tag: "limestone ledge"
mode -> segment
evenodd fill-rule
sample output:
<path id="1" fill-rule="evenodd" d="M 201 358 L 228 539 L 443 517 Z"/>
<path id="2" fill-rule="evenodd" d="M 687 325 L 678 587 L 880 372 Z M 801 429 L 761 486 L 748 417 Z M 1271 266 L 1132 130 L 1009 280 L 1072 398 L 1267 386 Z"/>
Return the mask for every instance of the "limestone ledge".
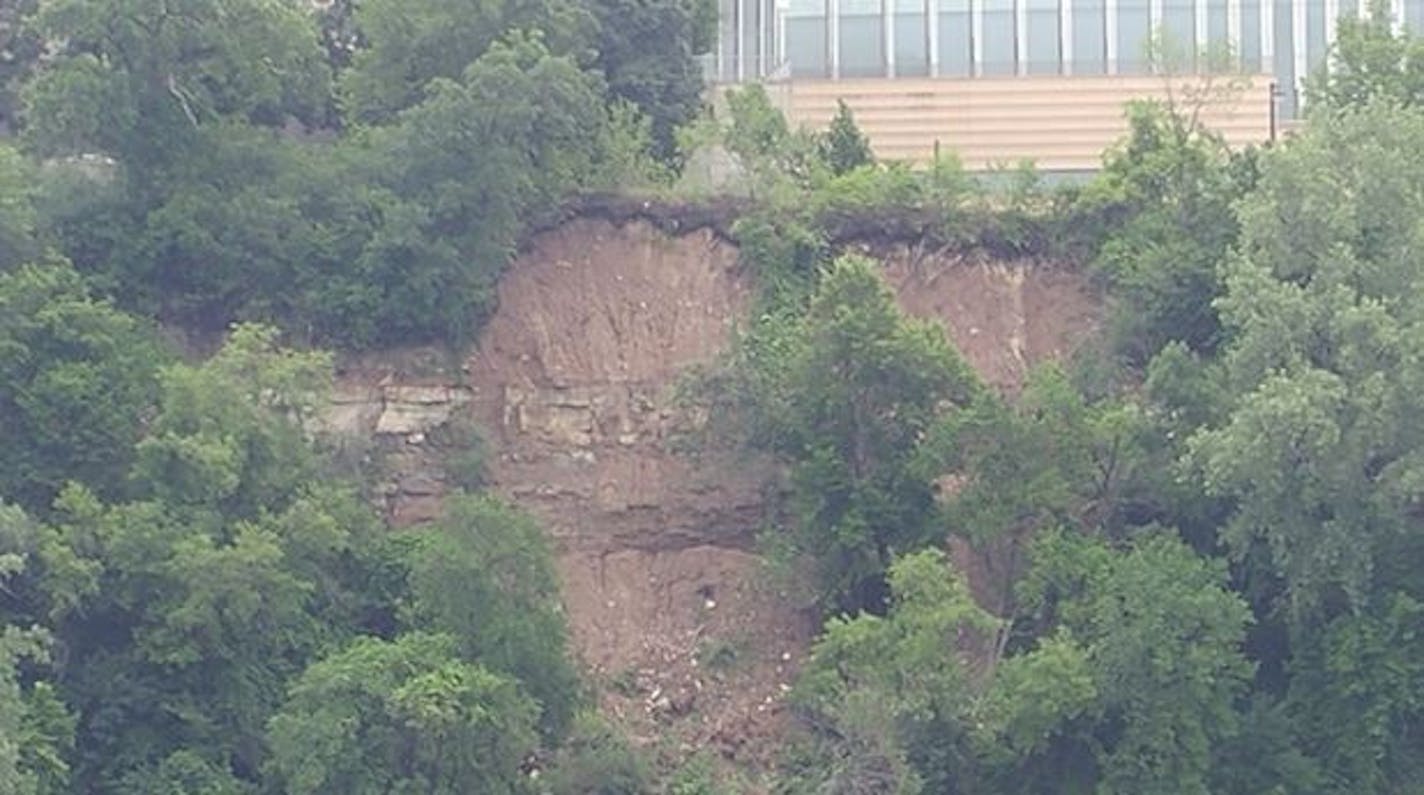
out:
<path id="1" fill-rule="evenodd" d="M 471 399 L 470 389 L 460 386 L 440 385 L 352 384 L 338 384 L 334 391 L 323 423 L 327 432 L 349 436 L 379 436 L 399 435 L 409 437 L 423 436 L 448 422 L 459 408 L 468 404 Z M 409 438 L 418 444 L 424 438 Z"/>

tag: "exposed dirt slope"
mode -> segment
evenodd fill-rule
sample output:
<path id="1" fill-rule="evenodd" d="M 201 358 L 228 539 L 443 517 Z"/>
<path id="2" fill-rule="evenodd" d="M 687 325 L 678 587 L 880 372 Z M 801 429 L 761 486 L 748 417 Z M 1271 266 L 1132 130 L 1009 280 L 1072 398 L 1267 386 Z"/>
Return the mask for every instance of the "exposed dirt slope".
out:
<path id="1" fill-rule="evenodd" d="M 575 220 L 538 237 L 500 283 L 499 308 L 468 367 L 475 412 L 500 449 L 493 468 L 496 486 L 542 518 L 557 543 L 566 604 L 575 638 L 586 663 L 611 686 L 606 706 L 649 741 L 668 731 L 689 745 L 734 748 L 757 732 L 781 691 L 777 670 L 804 646 L 810 626 L 805 617 L 758 585 L 757 559 L 746 550 L 762 520 L 764 472 L 744 465 L 735 470 L 697 464 L 668 450 L 679 417 L 670 404 L 678 375 L 691 365 L 710 361 L 723 349 L 748 300 L 750 288 L 737 267 L 737 251 L 708 230 L 671 238 L 642 222 L 619 227 L 605 221 Z M 708 656 L 717 656 L 723 670 L 707 671 Z"/>
<path id="2" fill-rule="evenodd" d="M 1031 364 L 1047 359 L 1060 358 L 1068 354 L 1095 329 L 1099 314 L 1097 302 L 1081 274 L 1049 263 L 1026 261 L 990 261 L 949 251 L 925 253 L 902 247 L 879 254 L 886 264 L 885 274 L 906 313 L 940 322 L 960 352 L 989 384 L 1009 391 L 1021 385 Z"/>
<path id="3" fill-rule="evenodd" d="M 576 219 L 538 235 L 499 285 L 499 308 L 461 373 L 420 377 L 365 366 L 347 373 L 340 412 L 346 426 L 379 433 L 395 467 L 389 508 L 398 520 L 415 521 L 432 515 L 443 487 L 426 435 L 453 416 L 469 411 L 485 429 L 494 448 L 491 464 L 495 487 L 540 517 L 554 539 L 574 638 L 585 663 L 608 685 L 605 705 L 635 736 L 679 749 L 710 748 L 751 763 L 776 752 L 770 737 L 784 718 L 781 699 L 810 640 L 812 615 L 770 585 L 750 542 L 765 520 L 763 491 L 772 482 L 768 469 L 740 462 L 735 468 L 681 458 L 666 446 L 679 421 L 670 396 L 680 372 L 719 355 L 748 304 L 752 287 L 737 266 L 737 250 L 709 227 L 675 237 L 647 222 Z M 991 383 L 1011 390 L 1034 360 L 1065 354 L 1094 324 L 1094 302 L 1079 276 L 1039 264 L 972 262 L 957 256 L 901 248 L 879 253 L 907 311 L 941 321 L 968 359 Z"/>

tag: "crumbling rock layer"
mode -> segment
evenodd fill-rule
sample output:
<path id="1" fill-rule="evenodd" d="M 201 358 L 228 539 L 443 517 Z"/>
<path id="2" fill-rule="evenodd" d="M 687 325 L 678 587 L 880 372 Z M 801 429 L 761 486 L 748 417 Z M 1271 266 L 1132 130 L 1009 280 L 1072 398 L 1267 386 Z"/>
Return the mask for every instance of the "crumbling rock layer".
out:
<path id="1" fill-rule="evenodd" d="M 732 752 L 775 715 L 793 655 L 803 649 L 812 628 L 807 616 L 765 585 L 759 561 L 748 550 L 763 518 L 769 470 L 741 462 L 733 469 L 675 454 L 670 443 L 682 420 L 673 398 L 679 377 L 692 365 L 708 363 L 724 350 L 750 299 L 751 286 L 738 266 L 737 250 L 709 227 L 673 238 L 642 221 L 622 225 L 581 218 L 538 236 L 501 281 L 498 308 L 468 366 L 473 411 L 500 451 L 491 465 L 496 487 L 539 517 L 555 540 L 567 609 L 576 644 L 586 664 L 609 686 L 606 707 L 648 740 L 670 733 L 692 747 L 717 746 Z M 708 671 L 703 658 L 716 651 L 721 670 Z"/>
<path id="2" fill-rule="evenodd" d="M 749 288 L 738 269 L 736 250 L 708 230 L 669 239 L 641 223 L 619 228 L 599 221 L 576 220 L 540 236 L 504 277 L 499 288 L 499 307 L 468 366 L 476 416 L 499 443 L 493 475 L 502 489 L 541 516 L 563 549 L 599 552 L 636 548 L 659 553 L 708 542 L 735 542 L 757 518 L 761 503 L 755 471 L 704 473 L 668 448 L 680 420 L 671 400 L 678 376 L 690 365 L 711 361 L 724 347 L 748 300 Z"/>
<path id="3" fill-rule="evenodd" d="M 430 436 L 453 418 L 473 418 L 490 441 L 492 486 L 541 519 L 554 542 L 572 634 L 582 660 L 606 686 L 604 707 L 637 737 L 757 762 L 775 752 L 774 743 L 763 742 L 784 720 L 783 696 L 809 644 L 815 616 L 753 553 L 754 533 L 764 526 L 773 471 L 763 463 L 698 460 L 673 453 L 669 443 L 685 420 L 672 397 L 682 373 L 723 353 L 749 304 L 753 287 L 722 227 L 690 223 L 671 235 L 666 224 L 585 216 L 535 235 L 501 281 L 498 307 L 470 358 L 455 369 L 427 368 L 422 376 L 400 368 L 355 366 L 343 377 L 333 422 L 377 437 L 392 466 L 388 508 L 399 523 L 433 517 L 444 486 Z M 882 245 L 876 250 L 906 311 L 941 322 L 968 360 L 990 383 L 1009 390 L 1021 382 L 1032 361 L 1064 355 L 1094 327 L 1095 302 L 1079 275 L 1037 263 L 984 261 L 949 253 Z"/>

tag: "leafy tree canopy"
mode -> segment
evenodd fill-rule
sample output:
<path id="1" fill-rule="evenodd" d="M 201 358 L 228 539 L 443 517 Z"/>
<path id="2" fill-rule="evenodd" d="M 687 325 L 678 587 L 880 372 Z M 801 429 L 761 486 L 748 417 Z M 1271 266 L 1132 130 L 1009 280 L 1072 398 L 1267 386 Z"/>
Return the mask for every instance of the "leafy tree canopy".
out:
<path id="1" fill-rule="evenodd" d="M 235 119 L 276 126 L 293 116 L 311 121 L 322 106 L 329 74 L 319 47 L 313 17 L 296 3 L 261 0 L 202 0 L 176 5 L 154 0 L 58 0 L 42 6 L 35 24 L 47 39 L 65 42 L 58 56 L 38 71 L 26 90 L 26 134 L 31 146 L 46 154 L 106 153 L 133 169 L 159 168 L 172 151 L 183 151 L 196 128 L 219 121 Z"/>
<path id="2" fill-rule="evenodd" d="M 0 413 L 8 419 L 0 425 L 0 447 L 6 451 L 0 466 L 0 493 L 34 512 L 43 513 L 66 481 L 79 481 L 108 496 L 123 495 L 138 440 L 143 432 L 143 412 L 156 399 L 155 381 L 163 356 L 152 329 L 103 302 L 91 298 L 79 274 L 65 264 L 26 266 L 0 274 Z"/>
<path id="3" fill-rule="evenodd" d="M 357 795 L 398 792 L 452 794 L 474 792 L 495 794 L 527 792 L 519 764 L 536 746 L 534 727 L 537 708 L 513 681 L 458 658 L 456 640 L 446 635 L 411 633 L 392 641 L 366 637 L 314 664 L 294 683 L 289 700 L 271 720 L 269 736 L 274 751 L 270 766 L 286 792 L 304 795 L 351 793 Z"/>
<path id="4" fill-rule="evenodd" d="M 1424 98 L 1424 41 L 1409 33 L 1396 33 L 1390 4 L 1385 0 L 1360 0 L 1368 3 L 1368 13 L 1362 16 L 1344 15 L 1340 18 L 1328 68 L 1321 69 L 1307 84 L 1308 107 L 1330 110 L 1364 105 L 1373 100 L 1385 100 L 1404 105 L 1414 105 Z"/>
<path id="5" fill-rule="evenodd" d="M 902 316 L 874 264 L 860 257 L 843 257 L 824 270 L 802 318 L 769 324 L 744 341 L 733 361 L 729 380 L 713 386 L 713 399 L 744 419 L 752 442 L 790 463 L 797 544 L 821 562 L 823 598 L 826 607 L 854 610 L 883 604 L 883 574 L 895 554 L 920 548 L 933 540 L 934 490 L 931 481 L 914 467 L 917 445 L 948 403 L 966 403 L 981 386 L 966 364 L 945 341 L 941 327 Z"/>
<path id="6" fill-rule="evenodd" d="M 353 22 L 364 46 L 355 52 L 350 68 L 342 75 L 341 90 L 348 119 L 365 123 L 390 121 L 401 111 L 420 103 L 427 95 L 432 81 L 438 78 L 456 80 L 498 40 L 513 33 L 538 31 L 554 54 L 587 58 L 588 33 L 595 21 L 585 8 L 568 0 L 542 0 L 526 2 L 459 0 L 368 0 L 354 6 Z"/>

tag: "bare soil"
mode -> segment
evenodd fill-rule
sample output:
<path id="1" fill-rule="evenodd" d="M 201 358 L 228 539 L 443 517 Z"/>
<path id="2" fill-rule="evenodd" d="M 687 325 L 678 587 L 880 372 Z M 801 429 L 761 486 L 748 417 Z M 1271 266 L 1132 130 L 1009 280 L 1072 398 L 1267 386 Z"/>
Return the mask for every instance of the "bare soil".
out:
<path id="1" fill-rule="evenodd" d="M 640 741 L 679 749 L 715 749 L 731 759 L 763 755 L 769 748 L 754 741 L 782 720 L 781 698 L 814 628 L 811 616 L 768 586 L 760 560 L 750 551 L 767 504 L 762 491 L 774 481 L 770 468 L 740 462 L 730 467 L 675 454 L 668 443 L 682 420 L 672 397 L 679 377 L 689 366 L 710 362 L 724 349 L 749 300 L 751 287 L 739 268 L 737 251 L 711 227 L 672 237 L 645 220 L 626 223 L 580 218 L 537 236 L 510 269 L 499 287 L 499 306 L 468 366 L 475 415 L 496 441 L 495 486 L 542 519 L 555 541 L 568 614 L 579 654 L 605 687 L 604 706 Z"/>
<path id="2" fill-rule="evenodd" d="M 902 245 L 881 253 L 887 280 L 895 291 L 903 309 L 911 315 L 938 321 L 969 364 L 991 385 L 1010 392 L 1022 384 L 1032 363 L 1066 357 L 1098 327 L 1100 303 L 1082 274 L 1058 264 L 1027 259 L 994 261 L 977 252 L 961 253 L 950 249 L 925 253 Z"/>
<path id="3" fill-rule="evenodd" d="M 437 460 L 426 448 L 426 431 L 456 416 L 476 419 L 492 444 L 493 487 L 540 518 L 552 536 L 576 650 L 603 688 L 603 707 L 638 741 L 674 757 L 705 748 L 752 769 L 771 759 L 788 717 L 783 697 L 809 647 L 816 619 L 799 589 L 771 575 L 755 551 L 754 537 L 767 522 L 775 471 L 764 463 L 694 459 L 672 452 L 668 442 L 684 420 L 672 399 L 679 378 L 689 367 L 716 359 L 745 315 L 753 288 L 721 223 L 700 218 L 619 218 L 598 214 L 568 220 L 533 237 L 499 284 L 499 305 L 474 354 L 453 373 L 438 367 L 417 376 L 363 363 L 341 381 L 347 423 L 400 431 L 384 444 L 397 454 L 389 510 L 409 522 L 430 518 L 444 487 Z M 986 381 L 1007 391 L 1018 387 L 1032 362 L 1066 355 L 1096 327 L 1097 303 L 1081 274 L 1052 265 L 876 244 L 889 281 L 907 312 L 936 320 Z M 990 586 L 970 552 L 955 549 L 979 593 Z"/>

